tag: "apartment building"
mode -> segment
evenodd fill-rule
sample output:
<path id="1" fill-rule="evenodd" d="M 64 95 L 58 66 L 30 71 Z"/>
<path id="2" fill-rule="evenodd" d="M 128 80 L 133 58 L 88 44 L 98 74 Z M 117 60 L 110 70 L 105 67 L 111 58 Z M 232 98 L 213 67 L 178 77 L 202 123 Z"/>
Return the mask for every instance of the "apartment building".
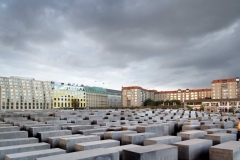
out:
<path id="1" fill-rule="evenodd" d="M 86 106 L 86 94 L 83 86 L 79 86 L 74 84 L 69 84 L 57 82 L 53 82 L 53 80 L 51 83 L 53 91 L 53 108 L 62 108 L 60 109 L 66 108 L 71 109 L 69 108 L 74 108 L 76 109 L 81 108 L 85 108 Z"/>
<path id="2" fill-rule="evenodd" d="M 121 107 L 121 91 L 118 90 L 106 89 L 107 93 L 107 97 L 108 101 L 107 99 L 108 103 L 108 107 Z"/>
<path id="3" fill-rule="evenodd" d="M 207 89 L 189 89 L 183 90 L 179 89 L 174 91 L 165 91 L 157 92 L 155 95 L 155 100 L 161 101 L 161 100 L 165 101 L 170 100 L 178 100 L 184 102 L 182 101 L 189 100 L 203 99 L 207 99 L 211 98 L 211 89 L 209 88 L 205 88 Z"/>
<path id="4" fill-rule="evenodd" d="M 212 99 L 225 99 L 240 98 L 240 88 L 239 77 L 237 77 L 235 78 L 220 79 L 214 80 L 212 82 Z"/>
<path id="5" fill-rule="evenodd" d="M 106 89 L 100 87 L 96 87 L 84 86 L 84 89 L 86 93 L 86 108 L 95 107 L 107 107 L 108 103 L 108 94 L 106 90 Z"/>
<path id="6" fill-rule="evenodd" d="M 155 90 L 148 90 L 138 86 L 132 86 L 128 87 L 122 87 L 122 106 L 125 107 L 138 106 L 142 106 L 143 102 L 147 99 L 149 98 L 153 100 L 155 100 L 155 92 L 158 92 Z"/>
<path id="7" fill-rule="evenodd" d="M 14 77 L 0 77 L 0 84 L 1 88 L 0 93 L 1 97 L 0 98 L 0 110 L 26 110 L 51 109 L 52 107 L 52 92 L 51 83 L 48 81 L 44 81 L 36 80 L 32 78 Z"/>

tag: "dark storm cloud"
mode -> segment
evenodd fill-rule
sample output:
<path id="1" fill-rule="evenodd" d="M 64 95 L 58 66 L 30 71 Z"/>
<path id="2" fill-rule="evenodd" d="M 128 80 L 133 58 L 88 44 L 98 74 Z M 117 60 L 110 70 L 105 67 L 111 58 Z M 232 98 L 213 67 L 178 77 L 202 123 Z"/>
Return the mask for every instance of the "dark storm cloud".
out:
<path id="1" fill-rule="evenodd" d="M 125 80 L 124 85 L 135 83 L 138 85 L 148 85 L 149 87 L 169 85 L 172 88 L 187 88 L 202 87 L 210 85 L 212 79 L 221 78 L 225 75 L 233 77 L 239 75 L 239 71 L 235 68 L 239 68 L 240 32 L 240 5 L 239 0 L 203 0 L 199 1 L 187 0 L 155 0 L 151 1 L 141 0 L 124 0 L 120 1 L 104 0 L 71 0 L 67 1 L 55 0 L 20 0 L 7 1 L 0 0 L 0 52 L 1 62 L 8 61 L 13 57 L 32 62 L 40 65 L 68 70 L 75 70 L 79 71 L 80 76 L 91 76 L 87 71 L 92 72 L 93 78 L 101 78 L 101 74 L 114 80 L 113 86 L 122 85 L 114 79 L 116 72 L 123 74 Z M 196 77 L 202 74 L 203 76 L 196 78 Z"/>

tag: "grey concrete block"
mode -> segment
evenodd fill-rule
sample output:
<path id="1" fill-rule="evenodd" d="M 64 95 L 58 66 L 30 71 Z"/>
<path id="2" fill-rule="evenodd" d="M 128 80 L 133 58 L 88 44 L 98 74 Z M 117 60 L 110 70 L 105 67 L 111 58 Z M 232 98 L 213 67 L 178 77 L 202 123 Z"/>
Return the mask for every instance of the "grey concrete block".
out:
<path id="1" fill-rule="evenodd" d="M 221 126 L 218 124 L 204 124 L 206 125 L 201 125 L 200 128 L 201 130 L 212 129 L 217 128 L 221 129 Z"/>
<path id="2" fill-rule="evenodd" d="M 127 149 L 139 147 L 143 147 L 138 145 L 128 144 L 130 145 L 119 146 L 108 148 L 108 149 L 119 152 L 119 160 L 122 160 L 122 153 L 123 149 Z"/>
<path id="3" fill-rule="evenodd" d="M 206 131 L 194 130 L 192 131 L 181 132 L 177 133 L 177 137 L 178 136 L 182 137 L 182 140 L 188 140 L 197 138 L 204 139 L 204 136 L 208 133 Z"/>
<path id="4" fill-rule="evenodd" d="M 52 156 L 42 158 L 38 158 L 35 160 L 51 160 L 55 159 L 60 160 L 119 160 L 119 152 L 111 150 L 107 150 L 103 148 L 99 148 L 99 149 L 88 150 L 84 151 L 76 152 L 65 154 L 60 155 Z"/>
<path id="5" fill-rule="evenodd" d="M 183 125 L 182 127 L 182 131 L 196 130 L 199 130 L 200 129 L 200 125 Z"/>
<path id="6" fill-rule="evenodd" d="M 236 134 L 237 134 L 238 130 L 235 128 L 230 128 L 226 129 L 227 131 L 227 133 Z"/>
<path id="7" fill-rule="evenodd" d="M 105 141 L 107 139 L 111 139 L 121 141 L 122 135 L 127 134 L 133 134 L 138 132 L 134 131 L 112 131 L 110 132 L 106 132 L 105 131 L 104 136 Z"/>
<path id="8" fill-rule="evenodd" d="M 154 133 L 158 136 L 164 136 L 164 124 L 158 124 L 160 125 L 155 125 L 141 126 L 137 126 L 137 131 L 138 133 L 149 132 Z"/>
<path id="9" fill-rule="evenodd" d="M 75 151 L 79 151 L 88 150 L 100 148 L 106 148 L 115 147 L 120 145 L 120 142 L 116 140 L 103 140 L 99 141 L 94 141 L 90 142 L 78 143 L 75 144 Z"/>
<path id="10" fill-rule="evenodd" d="M 145 132 L 143 133 L 127 134 L 123 135 L 121 140 L 121 144 L 123 145 L 130 144 L 143 145 L 144 140 L 148 138 L 156 137 L 158 136 L 154 133 Z"/>
<path id="11" fill-rule="evenodd" d="M 57 148 L 55 149 L 50 149 L 35 151 L 26 152 L 20 153 L 10 154 L 6 155 L 6 156 L 5 160 L 31 160 L 29 159 L 33 160 L 37 158 L 50 156 L 62 154 L 66 153 L 66 151 L 62 149 Z"/>
<path id="12" fill-rule="evenodd" d="M 148 145 L 159 144 L 163 144 L 170 145 L 177 142 L 180 142 L 182 138 L 178 136 L 161 136 L 163 137 L 148 138 L 144 140 L 144 146 Z"/>
<path id="13" fill-rule="evenodd" d="M 221 144 L 210 147 L 209 152 L 209 159 L 212 160 L 239 160 L 240 156 L 240 142 L 238 141 L 230 141 Z"/>
<path id="14" fill-rule="evenodd" d="M 211 134 L 220 133 L 226 133 L 226 130 L 225 129 L 216 128 L 212 129 L 209 129 L 203 130 L 207 132 L 207 134 Z"/>
<path id="15" fill-rule="evenodd" d="M 174 146 L 170 145 L 160 144 L 155 144 L 157 145 L 152 145 L 139 147 L 124 149 L 122 153 L 123 160 L 167 160 L 165 159 L 172 160 L 178 160 L 178 148 Z"/>
<path id="16" fill-rule="evenodd" d="M 47 139 L 47 143 L 49 143 L 51 148 L 58 148 L 61 146 L 59 144 L 60 138 L 65 138 L 72 137 L 81 136 L 83 135 L 76 134 L 74 135 L 68 135 L 62 136 L 52 137 L 48 137 Z"/>
<path id="17" fill-rule="evenodd" d="M 29 137 L 37 137 L 37 133 L 39 132 L 50 131 L 60 130 L 60 127 L 52 126 L 44 126 L 42 127 L 30 127 L 29 130 Z"/>
<path id="18" fill-rule="evenodd" d="M 0 147 L 12 146 L 16 145 L 20 145 L 33 143 L 37 143 L 40 141 L 36 138 L 17 138 L 15 139 L 6 139 L 0 140 Z"/>
<path id="19" fill-rule="evenodd" d="M 225 121 L 221 122 L 217 122 L 214 124 L 219 124 L 220 125 L 222 129 L 234 128 L 234 123 L 231 121 L 223 122 Z"/>
<path id="20" fill-rule="evenodd" d="M 12 132 L 1 132 L 0 135 L 0 139 L 10 139 L 23 138 L 27 138 L 28 136 L 28 132 L 24 131 L 16 131 Z"/>
<path id="21" fill-rule="evenodd" d="M 95 132 L 90 134 L 91 135 L 100 136 L 100 139 L 103 140 L 104 140 L 104 133 L 106 132 Z"/>
<path id="22" fill-rule="evenodd" d="M 3 127 L 4 126 L 0 127 L 0 133 L 3 132 L 9 132 L 16 131 L 20 131 L 20 127 L 16 126 L 5 126 Z"/>
<path id="23" fill-rule="evenodd" d="M 209 134 L 205 135 L 205 139 L 208 139 L 213 141 L 213 145 L 215 145 L 226 142 L 231 141 L 237 140 L 236 139 L 236 134 L 221 133 L 218 133 L 214 134 Z"/>
<path id="24" fill-rule="evenodd" d="M 72 134 L 77 134 L 78 130 L 84 130 L 88 129 L 92 129 L 95 127 L 92 125 L 71 125 L 73 126 L 68 126 L 67 129 L 72 131 Z"/>
<path id="25" fill-rule="evenodd" d="M 10 154 L 25 152 L 33 151 L 38 150 L 42 150 L 51 148 L 50 147 L 50 145 L 46 143 L 35 143 L 31 144 L 19 145 L 14 146 L 2 147 L 0 147 L 0 160 L 4 160 L 5 156 L 5 155 Z"/>
<path id="26" fill-rule="evenodd" d="M 98 132 L 106 132 L 108 128 L 96 128 L 94 129 L 89 129 L 83 130 L 79 130 L 77 133 L 84 135 L 90 135 L 91 133 Z"/>
<path id="27" fill-rule="evenodd" d="M 183 142 L 179 142 L 172 144 L 178 147 L 178 160 L 187 160 L 204 159 L 208 159 L 209 155 L 209 149 L 212 145 L 212 141 L 211 140 L 199 139 L 190 139 L 192 140 L 181 141 Z"/>
<path id="28" fill-rule="evenodd" d="M 70 137 L 60 138 L 59 142 L 60 146 L 60 148 L 64 149 L 68 152 L 73 152 L 74 150 L 74 145 L 77 143 L 81 143 L 95 141 L 100 141 L 100 137 L 98 136 L 78 136 L 76 137 Z"/>
<path id="29" fill-rule="evenodd" d="M 47 138 L 50 137 L 61 136 L 68 135 L 72 135 L 72 132 L 68 130 L 57 130 L 55 131 L 51 131 L 39 132 L 37 133 L 37 137 L 38 137 L 40 142 L 47 142 Z"/>

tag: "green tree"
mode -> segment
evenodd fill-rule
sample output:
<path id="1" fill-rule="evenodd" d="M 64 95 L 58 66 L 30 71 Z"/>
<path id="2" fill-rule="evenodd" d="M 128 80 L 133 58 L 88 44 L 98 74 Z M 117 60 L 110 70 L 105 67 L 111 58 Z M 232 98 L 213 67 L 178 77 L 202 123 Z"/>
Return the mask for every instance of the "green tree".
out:
<path id="1" fill-rule="evenodd" d="M 153 100 L 149 98 L 150 99 L 146 99 L 143 103 L 144 106 L 155 106 L 155 101 L 153 101 Z"/>

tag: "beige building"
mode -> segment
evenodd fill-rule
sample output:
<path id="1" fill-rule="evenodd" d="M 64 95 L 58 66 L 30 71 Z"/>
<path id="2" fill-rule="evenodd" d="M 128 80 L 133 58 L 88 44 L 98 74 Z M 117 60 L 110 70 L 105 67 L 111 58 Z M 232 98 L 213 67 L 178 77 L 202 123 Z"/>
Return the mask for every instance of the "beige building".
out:
<path id="1" fill-rule="evenodd" d="M 205 88 L 207 89 L 189 89 L 183 90 L 179 89 L 175 91 L 165 91 L 157 92 L 155 95 L 155 100 L 161 101 L 161 100 L 165 101 L 170 100 L 178 100 L 184 102 L 182 101 L 188 100 L 203 99 L 207 99 L 211 98 L 211 89 L 209 88 Z"/>
<path id="2" fill-rule="evenodd" d="M 212 83 L 212 99 L 225 99 L 240 98 L 240 90 L 239 77 L 235 78 L 233 78 L 223 79 L 213 80 Z"/>
<path id="3" fill-rule="evenodd" d="M 122 105 L 123 107 L 138 106 L 142 106 L 144 101 L 149 98 L 155 101 L 179 100 L 179 101 L 183 102 L 186 100 L 206 99 L 212 98 L 211 97 L 211 90 L 210 88 L 202 89 L 192 89 L 181 90 L 181 89 L 174 91 L 161 91 L 159 92 L 155 90 L 148 90 L 141 88 L 143 87 L 135 86 L 132 86 L 128 87 L 122 87 Z"/>
<path id="4" fill-rule="evenodd" d="M 51 83 L 47 81 L 42 81 L 36 80 L 32 78 L 12 77 L 0 77 L 0 83 L 1 89 L 0 96 L 1 94 L 0 101 L 0 110 L 26 110 L 31 109 L 35 110 L 42 109 L 51 109 L 52 107 L 52 92 Z"/>
<path id="5" fill-rule="evenodd" d="M 106 89 L 100 87 L 96 87 L 84 86 L 84 89 L 86 93 L 86 108 L 88 108 L 88 109 L 92 107 L 107 107 L 108 105 L 108 95 Z"/>
<path id="6" fill-rule="evenodd" d="M 141 88 L 143 87 L 135 86 L 131 86 L 129 87 L 122 87 L 122 106 L 125 107 L 138 106 L 142 106 L 144 101 L 147 99 L 150 99 L 155 100 L 155 93 L 158 91 L 154 90 L 148 90 Z"/>
<path id="7" fill-rule="evenodd" d="M 52 81 L 51 84 L 52 84 L 53 94 L 53 108 L 56 109 L 64 109 L 62 108 L 68 109 L 72 108 L 76 109 L 81 108 L 85 108 L 86 104 L 86 97 L 85 99 L 86 94 L 83 86 L 79 86 L 74 84 L 70 84 L 55 82 Z"/>

